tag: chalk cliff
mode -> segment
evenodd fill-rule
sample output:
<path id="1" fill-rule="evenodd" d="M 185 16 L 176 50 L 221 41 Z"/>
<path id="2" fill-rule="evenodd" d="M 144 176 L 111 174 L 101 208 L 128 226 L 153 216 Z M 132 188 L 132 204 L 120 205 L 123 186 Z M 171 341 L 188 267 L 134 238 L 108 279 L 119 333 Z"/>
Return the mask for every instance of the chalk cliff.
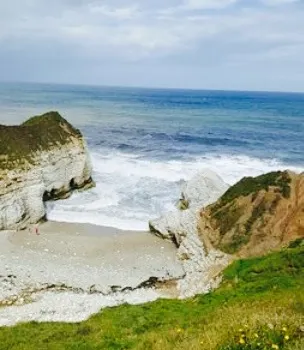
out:
<path id="1" fill-rule="evenodd" d="M 160 218 L 150 221 L 149 224 L 151 232 L 163 238 L 172 240 L 178 248 L 178 257 L 182 262 L 183 267 L 185 271 L 185 277 L 178 282 L 179 296 L 186 297 L 203 292 L 208 292 L 217 282 L 216 276 L 229 263 L 230 259 L 228 255 L 216 249 L 210 249 L 207 251 L 199 235 L 198 227 L 199 213 L 202 208 L 214 202 L 228 189 L 228 185 L 214 172 L 207 170 L 203 170 L 183 186 L 180 199 L 178 205 L 179 210 L 173 211 L 165 214 Z"/>
<path id="2" fill-rule="evenodd" d="M 85 189 L 94 185 L 91 175 L 91 165 L 85 142 L 79 130 L 76 129 L 56 112 L 50 112 L 43 115 L 31 118 L 19 126 L 8 126 L 0 125 L 0 230 L 25 228 L 28 224 L 36 223 L 44 219 L 46 215 L 44 201 L 54 199 L 68 198 L 74 189 Z"/>

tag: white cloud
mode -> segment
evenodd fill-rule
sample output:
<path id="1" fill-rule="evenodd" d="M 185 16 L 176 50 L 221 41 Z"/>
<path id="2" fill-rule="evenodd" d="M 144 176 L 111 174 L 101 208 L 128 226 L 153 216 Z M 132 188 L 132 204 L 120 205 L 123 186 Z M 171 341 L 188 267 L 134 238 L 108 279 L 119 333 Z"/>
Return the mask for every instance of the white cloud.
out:
<path id="1" fill-rule="evenodd" d="M 223 67 L 239 64 L 250 69 L 252 62 L 259 62 L 266 66 L 276 59 L 278 65 L 294 72 L 298 79 L 298 72 L 301 67 L 296 65 L 299 56 L 304 57 L 304 9 L 300 1 L 284 0 L 261 0 L 250 8 L 250 2 L 243 0 L 169 0 L 165 2 L 160 0 L 140 2 L 135 0 L 114 0 L 110 1 L 92 0 L 55 0 L 51 2 L 44 0 L 10 0 L 10 2 L 0 2 L 0 64 L 5 61 L 8 67 L 13 62 L 25 63 L 26 58 L 32 55 L 50 63 L 59 60 L 73 61 L 73 65 L 96 67 L 99 61 L 106 66 L 131 64 L 135 61 L 147 69 L 147 77 L 152 78 L 153 73 L 152 66 L 164 67 L 179 66 L 186 71 L 194 69 L 210 71 L 217 65 Z M 35 70 L 35 66 L 30 59 L 26 63 L 27 70 Z M 1 71 L 9 77 L 9 69 Z M 46 77 L 48 72 L 41 69 Z M 79 75 L 79 67 L 74 73 Z M 71 65 L 65 69 L 73 69 Z M 219 73 L 217 79 L 221 78 Z"/>
<path id="2" fill-rule="evenodd" d="M 115 19 L 116 20 L 128 20 L 133 19 L 139 16 L 140 14 L 138 10 L 138 6 L 136 5 L 131 5 L 128 7 L 122 7 L 112 8 L 108 6 L 101 5 L 97 5 L 93 3 L 89 5 L 89 11 L 90 11 L 94 14 L 98 14 Z"/>
<path id="3" fill-rule="evenodd" d="M 184 0 L 183 8 L 195 10 L 196 9 L 222 9 L 234 4 L 239 0 Z"/>
<path id="4" fill-rule="evenodd" d="M 226 9 L 232 5 L 236 4 L 239 0 L 183 0 L 183 2 L 182 3 L 178 3 L 174 6 L 165 8 L 166 9 L 161 9 L 160 12 L 163 15 L 174 15 L 187 12 L 199 11 L 218 10 Z"/>
<path id="5" fill-rule="evenodd" d="M 286 5 L 290 4 L 288 5 L 295 3 L 297 3 L 301 0 L 261 0 L 262 3 L 268 6 L 275 6 Z"/>

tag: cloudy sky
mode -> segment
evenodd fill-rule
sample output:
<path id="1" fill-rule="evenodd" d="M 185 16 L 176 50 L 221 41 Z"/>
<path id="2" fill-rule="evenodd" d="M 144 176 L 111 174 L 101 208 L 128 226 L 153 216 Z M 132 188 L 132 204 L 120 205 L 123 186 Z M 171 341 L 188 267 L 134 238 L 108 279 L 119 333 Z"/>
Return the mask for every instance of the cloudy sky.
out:
<path id="1" fill-rule="evenodd" d="M 304 0 L 103 0 L 0 0 L 0 81 L 27 81 L 129 86 L 140 86 L 220 89 L 304 91 Z"/>

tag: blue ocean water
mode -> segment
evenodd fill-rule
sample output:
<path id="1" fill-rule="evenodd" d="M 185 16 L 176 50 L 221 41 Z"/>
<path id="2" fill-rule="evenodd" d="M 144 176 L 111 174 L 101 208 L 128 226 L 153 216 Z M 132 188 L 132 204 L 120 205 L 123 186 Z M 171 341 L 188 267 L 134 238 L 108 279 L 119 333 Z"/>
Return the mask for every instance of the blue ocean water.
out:
<path id="1" fill-rule="evenodd" d="M 232 184 L 244 176 L 255 175 L 268 171 L 287 168 L 297 171 L 304 171 L 304 94 L 286 93 L 209 91 L 125 88 L 39 84 L 4 84 L 0 85 L 0 123 L 13 124 L 18 123 L 33 115 L 40 114 L 49 110 L 57 110 L 73 124 L 81 129 L 87 140 L 91 153 L 97 187 L 91 191 L 74 195 L 71 199 L 49 205 L 49 218 L 55 220 L 88 222 L 128 229 L 146 229 L 148 220 L 172 208 L 179 195 L 181 183 L 197 173 L 201 169 L 206 168 L 216 171 L 227 183 Z"/>

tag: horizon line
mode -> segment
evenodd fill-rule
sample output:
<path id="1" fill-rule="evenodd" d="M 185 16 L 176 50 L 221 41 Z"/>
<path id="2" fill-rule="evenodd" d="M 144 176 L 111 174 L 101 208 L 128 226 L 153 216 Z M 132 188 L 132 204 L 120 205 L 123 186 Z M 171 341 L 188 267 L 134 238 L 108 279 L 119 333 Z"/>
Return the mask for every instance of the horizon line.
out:
<path id="1" fill-rule="evenodd" d="M 241 90 L 236 89 L 208 88 L 196 88 L 184 87 L 186 88 L 178 87 L 169 87 L 149 86 L 127 85 L 106 84 L 88 83 L 74 83 L 54 82 L 32 81 L 20 81 L 14 80 L 10 81 L 4 80 L 0 80 L 0 84 L 12 84 L 47 85 L 70 86 L 86 87 L 101 88 L 106 88 L 129 89 L 164 90 L 194 91 L 201 91 L 224 92 L 230 92 L 247 93 L 245 92 L 254 93 L 271 93 L 294 94 L 304 94 L 304 90 L 302 91 L 297 91 L 275 90 L 267 90 L 245 89 L 239 89 Z"/>

